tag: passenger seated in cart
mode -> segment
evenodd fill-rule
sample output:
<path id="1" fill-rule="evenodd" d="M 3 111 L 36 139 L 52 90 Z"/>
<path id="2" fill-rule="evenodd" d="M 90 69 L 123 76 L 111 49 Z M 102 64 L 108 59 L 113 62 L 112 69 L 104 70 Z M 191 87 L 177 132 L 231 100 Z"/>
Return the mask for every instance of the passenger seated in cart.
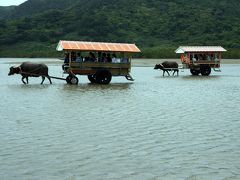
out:
<path id="1" fill-rule="evenodd" d="M 112 61 L 113 63 L 117 63 L 117 61 L 116 54 L 112 54 Z"/>
<path id="2" fill-rule="evenodd" d="M 95 62 L 96 60 L 95 54 L 92 52 L 90 52 L 89 55 L 89 61 L 91 62 Z"/>
<path id="3" fill-rule="evenodd" d="M 106 59 L 107 57 L 107 62 L 111 63 L 112 61 L 112 59 L 110 53 L 108 53 Z"/>
<path id="4" fill-rule="evenodd" d="M 84 58 L 86 62 L 94 62 L 96 59 L 94 53 L 90 52 L 89 51 L 89 55 Z"/>
<path id="5" fill-rule="evenodd" d="M 89 62 L 90 61 L 90 57 L 88 56 L 87 55 L 84 59 L 85 62 Z"/>
<path id="6" fill-rule="evenodd" d="M 129 62 L 128 58 L 122 58 L 121 61 L 123 63 L 128 63 Z"/>
<path id="7" fill-rule="evenodd" d="M 71 52 L 71 61 L 74 62 L 76 61 L 76 52 Z"/>
<path id="8" fill-rule="evenodd" d="M 215 61 L 219 61 L 218 54 L 215 54 L 214 62 Z"/>
<path id="9" fill-rule="evenodd" d="M 64 62 L 62 66 L 62 69 L 65 70 L 65 67 L 68 66 L 69 66 L 69 53 L 65 53 Z"/>
<path id="10" fill-rule="evenodd" d="M 211 54 L 210 57 L 211 61 L 215 60 L 214 59 L 214 54 Z"/>
<path id="11" fill-rule="evenodd" d="M 107 62 L 107 58 L 106 53 L 102 53 L 101 63 L 102 62 Z"/>
<path id="12" fill-rule="evenodd" d="M 81 57 L 81 53 L 77 53 L 76 63 L 77 62 L 83 62 L 83 58 Z"/>
<path id="13" fill-rule="evenodd" d="M 196 56 L 198 55 L 190 54 L 190 60 L 194 62 L 198 60 L 196 59 L 197 57 Z"/>
<path id="14" fill-rule="evenodd" d="M 207 55 L 207 60 L 210 61 L 211 61 L 211 59 L 210 55 Z"/>
<path id="15" fill-rule="evenodd" d="M 203 58 L 202 54 L 199 54 L 198 56 L 198 60 L 203 60 Z"/>
<path id="16" fill-rule="evenodd" d="M 207 60 L 207 54 L 203 54 L 203 60 Z"/>
<path id="17" fill-rule="evenodd" d="M 97 62 L 98 61 L 99 62 L 103 62 L 101 61 L 102 59 L 102 52 L 98 52 Z"/>
<path id="18" fill-rule="evenodd" d="M 194 55 L 190 54 L 190 60 L 193 60 L 193 56 Z"/>
<path id="19" fill-rule="evenodd" d="M 195 54 L 194 57 L 197 62 L 199 59 L 197 54 Z"/>

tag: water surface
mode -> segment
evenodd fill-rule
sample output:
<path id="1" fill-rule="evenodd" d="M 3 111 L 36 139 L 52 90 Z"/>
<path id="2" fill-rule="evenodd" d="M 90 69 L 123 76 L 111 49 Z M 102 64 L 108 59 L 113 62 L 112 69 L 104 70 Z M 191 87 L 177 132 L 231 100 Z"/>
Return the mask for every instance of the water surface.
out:
<path id="1" fill-rule="evenodd" d="M 240 64 L 222 64 L 222 73 L 214 72 L 208 77 L 192 77 L 187 69 L 177 77 L 162 77 L 162 72 L 154 70 L 149 60 L 150 67 L 133 67 L 131 75 L 136 79 L 132 83 L 121 77 L 114 77 L 110 85 L 91 85 L 85 76 L 79 77 L 80 84 L 76 86 L 67 85 L 64 81 L 54 80 L 51 86 L 46 79 L 44 85 L 40 85 L 41 78 L 30 78 L 30 85 L 23 85 L 19 75 L 7 77 L 9 66 L 18 65 L 27 59 L 1 59 L 0 64 L 0 152 L 0 179 L 10 180 L 15 179 L 57 179 L 79 179 L 83 180 L 96 179 L 131 179 L 135 180 L 144 179 L 152 180 L 163 179 L 240 179 L 240 104 Z M 45 61 L 49 66 L 50 75 L 62 77 L 61 66 L 57 60 L 49 59 L 29 60 L 34 61 Z"/>

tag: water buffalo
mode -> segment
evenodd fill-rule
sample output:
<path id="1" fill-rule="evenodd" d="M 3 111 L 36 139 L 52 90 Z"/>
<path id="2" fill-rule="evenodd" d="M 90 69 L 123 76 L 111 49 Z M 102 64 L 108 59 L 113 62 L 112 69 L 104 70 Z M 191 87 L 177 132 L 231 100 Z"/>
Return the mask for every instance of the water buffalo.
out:
<path id="1" fill-rule="evenodd" d="M 168 71 L 173 71 L 173 74 L 172 75 L 176 74 L 175 73 L 176 71 L 178 76 L 179 71 L 178 67 L 178 63 L 177 62 L 169 61 L 165 61 L 161 64 L 156 64 L 154 68 L 154 69 L 158 69 L 163 70 L 163 77 L 166 71 L 170 77 L 170 75 Z"/>
<path id="2" fill-rule="evenodd" d="M 48 68 L 46 64 L 41 63 L 23 62 L 20 66 L 16 67 L 10 67 L 10 71 L 8 75 L 21 74 L 22 76 L 22 81 L 24 84 L 28 84 L 28 77 L 37 77 L 41 76 L 42 77 L 42 81 L 41 83 L 42 85 L 46 77 L 47 77 L 50 83 L 51 84 L 52 84 L 51 80 L 48 74 Z M 26 79 L 26 82 L 23 80 Z"/>

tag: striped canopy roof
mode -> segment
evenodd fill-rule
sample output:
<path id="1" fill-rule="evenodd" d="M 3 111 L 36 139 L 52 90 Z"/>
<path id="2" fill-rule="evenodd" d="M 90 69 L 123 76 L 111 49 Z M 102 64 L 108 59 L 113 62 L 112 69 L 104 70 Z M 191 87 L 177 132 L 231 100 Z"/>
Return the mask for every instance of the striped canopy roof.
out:
<path id="1" fill-rule="evenodd" d="M 181 46 L 174 52 L 181 54 L 181 53 L 192 52 L 224 52 L 227 50 L 220 46 Z"/>
<path id="2" fill-rule="evenodd" d="M 56 49 L 58 51 L 64 51 L 62 50 L 69 51 L 95 51 L 112 52 L 125 52 L 134 53 L 141 52 L 139 48 L 134 44 L 118 43 L 112 43 L 94 42 L 75 41 L 61 41 L 63 40 L 59 41 L 58 45 Z"/>

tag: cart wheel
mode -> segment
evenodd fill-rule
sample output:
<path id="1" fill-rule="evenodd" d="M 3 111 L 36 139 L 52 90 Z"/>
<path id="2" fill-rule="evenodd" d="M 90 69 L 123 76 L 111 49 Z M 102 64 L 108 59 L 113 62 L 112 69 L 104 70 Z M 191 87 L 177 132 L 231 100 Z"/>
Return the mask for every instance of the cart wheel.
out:
<path id="1" fill-rule="evenodd" d="M 68 84 L 72 84 L 77 85 L 79 81 L 77 77 L 73 75 L 69 75 L 68 77 L 67 75 L 66 81 Z"/>
<path id="2" fill-rule="evenodd" d="M 195 76 L 199 75 L 200 71 L 201 70 L 194 69 L 190 69 L 191 74 Z"/>
<path id="3" fill-rule="evenodd" d="M 88 78 L 91 83 L 96 83 L 96 75 L 95 74 L 93 75 L 88 75 Z"/>
<path id="4" fill-rule="evenodd" d="M 211 67 L 209 66 L 201 66 L 200 69 L 202 76 L 209 76 L 211 72 Z"/>
<path id="5" fill-rule="evenodd" d="M 66 80 L 67 84 L 71 84 L 71 75 L 70 75 L 66 77 Z"/>
<path id="6" fill-rule="evenodd" d="M 100 84 L 109 84 L 112 78 L 112 74 L 107 70 L 103 70 L 96 73 L 96 82 Z"/>

